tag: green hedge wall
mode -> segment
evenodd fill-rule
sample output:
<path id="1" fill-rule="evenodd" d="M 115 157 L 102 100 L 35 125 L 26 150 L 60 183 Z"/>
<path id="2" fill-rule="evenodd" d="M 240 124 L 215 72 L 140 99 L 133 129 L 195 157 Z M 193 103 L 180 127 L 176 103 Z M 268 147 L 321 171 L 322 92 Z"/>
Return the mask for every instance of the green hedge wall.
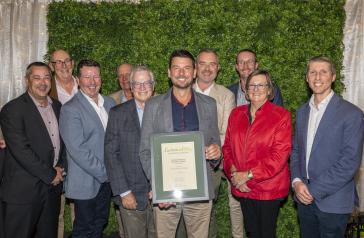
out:
<path id="1" fill-rule="evenodd" d="M 58 48 L 63 48 L 70 52 L 76 63 L 82 58 L 93 58 L 101 63 L 104 82 L 102 89 L 104 94 L 108 94 L 118 89 L 115 69 L 118 64 L 125 61 L 135 64 L 146 64 L 155 72 L 157 83 L 156 89 L 159 94 L 165 92 L 169 86 L 167 75 L 168 57 L 174 49 L 182 48 L 187 49 L 196 55 L 201 48 L 215 48 L 219 55 L 221 66 L 218 82 L 226 86 L 238 80 L 234 67 L 236 54 L 241 48 L 251 48 L 257 52 L 261 68 L 268 69 L 281 89 L 286 107 L 293 113 L 309 97 L 310 93 L 304 79 L 306 62 L 311 56 L 326 55 L 336 63 L 338 80 L 335 85 L 335 91 L 340 93 L 343 88 L 340 78 L 343 46 L 342 44 L 345 13 L 343 8 L 345 0 L 244 0 L 222 0 L 168 1 L 164 0 L 146 1 L 139 4 L 123 3 L 83 3 L 67 0 L 63 2 L 54 2 L 49 5 L 48 21 L 49 41 L 49 53 Z M 278 237 L 298 237 L 298 228 L 295 211 L 291 196 L 281 210 L 278 224 Z M 229 237 L 229 218 L 224 184 L 219 204 L 219 237 Z"/>

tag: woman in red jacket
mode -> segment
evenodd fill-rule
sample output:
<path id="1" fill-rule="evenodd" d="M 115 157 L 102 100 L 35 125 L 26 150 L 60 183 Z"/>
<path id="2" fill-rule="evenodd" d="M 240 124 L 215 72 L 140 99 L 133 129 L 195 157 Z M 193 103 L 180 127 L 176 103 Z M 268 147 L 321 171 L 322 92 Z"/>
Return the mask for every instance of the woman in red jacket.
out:
<path id="1" fill-rule="evenodd" d="M 227 176 L 233 185 L 231 189 L 233 195 L 239 198 L 244 216 L 244 223 L 247 234 L 249 238 L 257 238 L 276 237 L 276 224 L 280 203 L 284 197 L 288 196 L 289 188 L 289 177 L 288 160 L 291 149 L 291 117 L 289 111 L 270 102 L 273 97 L 273 83 L 268 72 L 263 70 L 255 70 L 248 78 L 246 84 L 246 95 L 251 104 L 243 105 L 236 108 L 232 111 L 229 118 L 223 150 L 224 160 L 224 170 Z"/>

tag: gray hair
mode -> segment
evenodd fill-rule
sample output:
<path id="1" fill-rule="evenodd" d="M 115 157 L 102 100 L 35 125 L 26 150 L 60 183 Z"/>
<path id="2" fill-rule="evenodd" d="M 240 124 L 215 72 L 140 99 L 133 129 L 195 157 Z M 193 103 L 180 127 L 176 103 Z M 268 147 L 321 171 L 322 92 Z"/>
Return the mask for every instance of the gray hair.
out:
<path id="1" fill-rule="evenodd" d="M 134 67 L 131 73 L 129 80 L 130 84 L 132 85 L 135 80 L 134 79 L 136 73 L 139 72 L 146 71 L 148 74 L 153 84 L 153 88 L 155 84 L 155 80 L 153 72 L 146 66 L 144 65 L 140 65 L 142 66 L 138 66 Z"/>

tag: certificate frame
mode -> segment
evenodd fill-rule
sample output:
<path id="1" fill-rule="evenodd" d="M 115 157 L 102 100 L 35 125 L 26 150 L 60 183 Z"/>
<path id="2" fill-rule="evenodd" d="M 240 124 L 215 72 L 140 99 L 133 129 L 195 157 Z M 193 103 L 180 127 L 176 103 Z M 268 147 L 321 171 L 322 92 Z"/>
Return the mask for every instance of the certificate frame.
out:
<path id="1" fill-rule="evenodd" d="M 203 134 L 199 131 L 191 132 L 178 132 L 153 134 L 150 139 L 151 147 L 151 161 L 152 183 L 153 203 L 176 202 L 199 201 L 209 200 L 209 196 L 207 176 L 207 172 L 205 154 L 205 146 Z M 179 180 L 183 181 L 178 185 L 174 184 L 179 182 Z M 186 151 L 179 152 L 187 148 Z M 194 150 L 190 150 L 193 146 Z M 165 178 L 173 178 L 171 183 L 171 179 Z M 165 150 L 162 152 L 162 147 Z M 169 173 L 164 173 L 164 171 Z"/>

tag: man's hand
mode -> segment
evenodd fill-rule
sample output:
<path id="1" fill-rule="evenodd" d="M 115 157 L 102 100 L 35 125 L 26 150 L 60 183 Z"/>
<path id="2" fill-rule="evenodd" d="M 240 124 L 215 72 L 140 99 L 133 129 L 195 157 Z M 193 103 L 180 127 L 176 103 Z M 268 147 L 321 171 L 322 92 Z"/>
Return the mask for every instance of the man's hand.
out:
<path id="1" fill-rule="evenodd" d="M 149 193 L 148 191 L 148 196 L 149 200 L 152 200 L 153 196 L 153 194 L 151 190 Z"/>
<path id="2" fill-rule="evenodd" d="M 61 183 L 64 179 L 63 175 L 64 171 L 64 169 L 60 167 L 56 167 L 54 168 L 56 171 L 57 172 L 55 177 L 51 183 L 54 186 L 56 186 Z"/>
<path id="3" fill-rule="evenodd" d="M 302 181 L 298 181 L 294 183 L 293 186 L 295 193 L 296 196 L 299 201 L 304 204 L 307 205 L 311 204 L 313 201 L 314 200 L 308 189 L 307 185 L 302 182 Z"/>
<path id="4" fill-rule="evenodd" d="M 251 190 L 247 185 L 246 183 L 243 184 L 237 187 L 238 188 L 240 192 L 250 192 Z"/>
<path id="5" fill-rule="evenodd" d="M 137 206 L 136 198 L 135 197 L 133 193 L 131 191 L 130 193 L 121 198 L 122 205 L 125 209 L 132 210 L 136 210 Z"/>
<path id="6" fill-rule="evenodd" d="M 221 156 L 221 150 L 219 145 L 216 144 L 212 144 L 208 146 L 205 149 L 205 156 L 207 160 L 218 160 Z"/>
<path id="7" fill-rule="evenodd" d="M 159 203 L 158 205 L 160 209 L 166 209 L 172 206 L 176 206 L 176 203 L 174 202 L 167 202 L 165 203 Z"/>
<path id="8" fill-rule="evenodd" d="M 6 148 L 6 144 L 4 139 L 0 139 L 0 149 L 5 149 Z"/>
<path id="9" fill-rule="evenodd" d="M 246 172 L 233 172 L 232 175 L 231 181 L 234 186 L 238 188 L 242 185 L 246 183 L 249 180 L 248 175 L 248 171 L 244 171 Z"/>

